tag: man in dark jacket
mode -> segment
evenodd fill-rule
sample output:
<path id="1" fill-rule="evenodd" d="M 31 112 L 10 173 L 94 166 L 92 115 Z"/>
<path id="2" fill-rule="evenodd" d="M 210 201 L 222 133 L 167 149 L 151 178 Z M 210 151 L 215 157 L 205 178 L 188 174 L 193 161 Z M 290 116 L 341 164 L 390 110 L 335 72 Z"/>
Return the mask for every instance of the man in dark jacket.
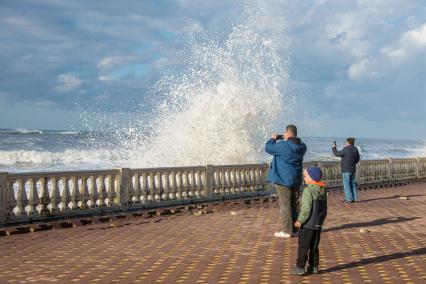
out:
<path id="1" fill-rule="evenodd" d="M 272 137 L 266 144 L 265 151 L 273 156 L 268 175 L 268 181 L 274 183 L 279 197 L 279 201 L 280 213 L 282 217 L 283 226 L 283 230 L 274 234 L 277 237 L 289 238 L 297 230 L 293 227 L 293 223 L 297 218 L 297 199 L 300 186 L 302 182 L 303 162 L 303 157 L 307 149 L 306 145 L 297 136 L 297 128 L 293 125 L 288 125 L 282 138 L 275 134 Z"/>
<path id="2" fill-rule="evenodd" d="M 347 142 L 345 147 L 339 152 L 335 143 L 333 145 L 332 150 L 335 156 L 341 157 L 341 170 L 343 179 L 343 183 L 345 195 L 345 199 L 344 202 L 357 202 L 358 198 L 355 175 L 356 169 L 356 164 L 360 161 L 360 156 L 358 150 L 354 145 L 355 139 L 353 138 L 347 138 Z"/>

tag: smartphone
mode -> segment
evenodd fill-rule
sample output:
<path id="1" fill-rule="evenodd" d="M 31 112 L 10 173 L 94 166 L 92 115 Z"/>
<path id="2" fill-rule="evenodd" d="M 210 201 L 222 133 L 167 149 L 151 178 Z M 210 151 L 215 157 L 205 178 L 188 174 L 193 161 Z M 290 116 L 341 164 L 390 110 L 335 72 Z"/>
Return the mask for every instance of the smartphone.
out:
<path id="1" fill-rule="evenodd" d="M 284 139 L 284 135 L 277 135 L 276 138 L 276 140 L 283 140 Z"/>

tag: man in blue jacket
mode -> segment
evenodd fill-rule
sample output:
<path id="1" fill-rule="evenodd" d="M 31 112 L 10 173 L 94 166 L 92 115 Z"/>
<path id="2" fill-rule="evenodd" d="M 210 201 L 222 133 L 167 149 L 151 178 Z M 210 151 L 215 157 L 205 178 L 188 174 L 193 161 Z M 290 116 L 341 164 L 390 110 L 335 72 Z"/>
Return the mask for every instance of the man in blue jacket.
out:
<path id="1" fill-rule="evenodd" d="M 287 125 L 284 135 L 279 135 L 273 134 L 271 139 L 266 144 L 265 151 L 273 156 L 268 175 L 268 181 L 274 183 L 279 199 L 279 204 L 283 225 L 282 231 L 275 232 L 274 237 L 290 238 L 296 231 L 293 224 L 297 218 L 297 199 L 300 187 L 302 183 L 303 163 L 303 158 L 307 148 L 305 144 L 297 136 L 297 127 L 294 125 Z"/>

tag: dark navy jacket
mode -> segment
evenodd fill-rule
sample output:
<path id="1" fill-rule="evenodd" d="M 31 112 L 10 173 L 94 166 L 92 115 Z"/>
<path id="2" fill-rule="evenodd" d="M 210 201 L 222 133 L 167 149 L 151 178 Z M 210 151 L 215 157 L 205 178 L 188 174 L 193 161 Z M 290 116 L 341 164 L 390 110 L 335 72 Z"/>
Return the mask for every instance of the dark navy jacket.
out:
<path id="1" fill-rule="evenodd" d="M 352 145 L 349 145 L 345 147 L 340 151 L 338 151 L 335 146 L 332 149 L 335 156 L 340 157 L 341 157 L 341 171 L 342 173 L 347 172 L 355 173 L 356 171 L 356 165 L 359 161 L 360 160 L 360 156 L 357 148 Z"/>
<path id="2" fill-rule="evenodd" d="M 307 149 L 306 145 L 298 138 L 290 138 L 286 141 L 282 140 L 277 141 L 271 138 L 266 144 L 265 151 L 273 156 L 272 162 L 271 162 L 267 180 L 273 183 L 292 188 L 300 187 L 302 181 L 303 161 L 303 157 Z"/>

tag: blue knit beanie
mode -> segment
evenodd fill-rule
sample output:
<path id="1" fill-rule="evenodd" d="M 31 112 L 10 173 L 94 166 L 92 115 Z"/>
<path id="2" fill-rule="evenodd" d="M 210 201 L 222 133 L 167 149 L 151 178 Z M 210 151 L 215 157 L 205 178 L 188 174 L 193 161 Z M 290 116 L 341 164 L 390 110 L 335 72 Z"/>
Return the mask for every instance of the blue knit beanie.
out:
<path id="1" fill-rule="evenodd" d="M 320 168 L 316 166 L 311 166 L 307 168 L 307 171 L 311 179 L 315 181 L 320 181 L 322 177 L 322 172 Z"/>

